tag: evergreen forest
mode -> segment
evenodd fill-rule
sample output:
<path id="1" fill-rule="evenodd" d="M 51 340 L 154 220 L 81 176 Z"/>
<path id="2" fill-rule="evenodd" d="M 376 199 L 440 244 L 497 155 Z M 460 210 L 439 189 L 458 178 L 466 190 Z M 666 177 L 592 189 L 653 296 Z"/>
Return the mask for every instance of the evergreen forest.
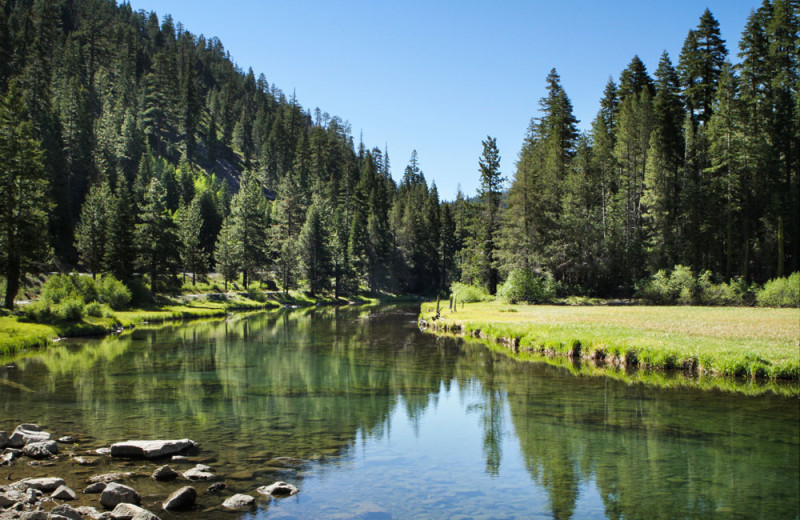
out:
<path id="1" fill-rule="evenodd" d="M 800 1 L 768 0 L 750 14 L 738 49 L 728 49 L 713 14 L 706 10 L 688 33 L 677 60 L 664 53 L 652 74 L 637 56 L 598 95 L 600 108 L 588 131 L 580 131 L 568 95 L 555 68 L 542 82 L 547 87 L 518 150 L 502 159 L 494 137 L 475 144 L 480 191 L 444 202 L 422 170 L 422 159 L 414 151 L 395 182 L 387 148 L 371 147 L 354 138 L 347 120 L 302 105 L 261 74 L 239 68 L 217 38 L 195 35 L 171 18 L 108 0 L 0 0 L 0 265 L 6 285 L 5 306 L 11 308 L 25 273 L 80 270 L 91 274 L 110 273 L 122 281 L 146 280 L 153 293 L 171 290 L 182 272 L 195 279 L 217 271 L 227 282 L 338 296 L 390 293 L 434 295 L 445 291 L 455 282 L 483 286 L 492 295 L 514 271 L 525 270 L 552 277 L 561 293 L 626 298 L 657 271 L 684 265 L 719 282 L 761 283 L 800 270 Z"/>

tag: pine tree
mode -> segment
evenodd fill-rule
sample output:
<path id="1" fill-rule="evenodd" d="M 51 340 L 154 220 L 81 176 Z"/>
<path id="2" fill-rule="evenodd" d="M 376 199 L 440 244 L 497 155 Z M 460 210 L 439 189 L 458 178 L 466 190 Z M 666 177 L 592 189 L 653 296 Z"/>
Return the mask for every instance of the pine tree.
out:
<path id="1" fill-rule="evenodd" d="M 192 272 L 192 284 L 196 285 L 196 274 L 205 275 L 208 258 L 203 248 L 201 237 L 203 225 L 201 201 L 199 197 L 195 197 L 188 206 L 181 208 L 176 215 L 178 236 L 180 240 L 179 253 L 184 272 Z"/>
<path id="2" fill-rule="evenodd" d="M 240 268 L 239 261 L 241 257 L 240 245 L 235 235 L 234 223 L 232 217 L 228 217 L 224 221 L 217 239 L 215 247 L 216 269 L 223 276 L 226 293 L 228 290 L 228 283 L 234 280 Z"/>
<path id="3" fill-rule="evenodd" d="M 330 288 L 330 277 L 332 273 L 332 261 L 328 234 L 321 211 L 321 202 L 317 199 L 310 206 L 299 238 L 298 247 L 304 277 L 311 295 L 316 295 Z"/>
<path id="4" fill-rule="evenodd" d="M 174 222 L 171 214 L 166 204 L 166 191 L 157 178 L 153 178 L 146 194 L 140 217 L 141 222 L 136 225 L 137 266 L 149 275 L 151 286 L 151 290 L 154 294 L 160 290 L 162 278 L 169 272 L 173 272 L 179 260 L 179 256 L 177 248 L 178 240 Z"/>
<path id="5" fill-rule="evenodd" d="M 503 184 L 505 180 L 500 174 L 500 157 L 495 138 L 488 136 L 486 140 L 482 141 L 483 153 L 479 160 L 480 186 L 478 193 L 483 207 L 482 224 L 480 232 L 482 245 L 483 264 L 484 276 L 489 294 L 496 294 L 499 276 L 497 254 L 499 236 L 500 216 L 500 201 Z"/>
<path id="6" fill-rule="evenodd" d="M 249 283 L 268 263 L 267 246 L 267 234 L 269 227 L 267 202 L 260 183 L 254 173 L 245 172 L 239 191 L 233 198 L 231 202 L 231 214 L 234 239 L 240 255 L 237 262 L 242 272 L 244 286 L 247 291 Z"/>
<path id="7" fill-rule="evenodd" d="M 6 95 L 0 99 L 0 184 L 2 187 L 0 201 L 0 261 L 6 281 L 5 308 L 13 309 L 21 278 L 25 273 L 35 270 L 48 255 L 47 234 L 47 211 L 51 204 L 47 197 L 47 174 L 43 163 L 44 157 L 40 142 L 35 139 L 33 124 L 27 117 L 21 90 L 16 82 L 12 82 Z"/>
<path id="8" fill-rule="evenodd" d="M 107 183 L 92 185 L 81 209 L 80 219 L 75 229 L 76 245 L 81 261 L 92 274 L 93 278 L 103 270 L 105 255 L 108 245 L 109 205 L 111 201 L 111 191 Z"/>
<path id="9" fill-rule="evenodd" d="M 134 242 L 135 216 L 137 209 L 127 182 L 123 178 L 118 185 L 117 190 L 109 204 L 107 245 L 104 258 L 105 270 L 112 273 L 118 280 L 129 281 L 133 278 L 135 254 L 136 250 Z"/>

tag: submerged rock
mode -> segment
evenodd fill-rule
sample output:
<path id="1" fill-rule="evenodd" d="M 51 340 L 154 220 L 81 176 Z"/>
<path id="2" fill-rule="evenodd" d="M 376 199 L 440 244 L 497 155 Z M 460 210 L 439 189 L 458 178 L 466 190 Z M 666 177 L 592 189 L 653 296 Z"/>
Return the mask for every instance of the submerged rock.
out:
<path id="1" fill-rule="evenodd" d="M 211 494 L 215 494 L 219 493 L 226 488 L 226 484 L 222 482 L 219 482 L 212 484 L 207 488 L 207 492 Z"/>
<path id="2" fill-rule="evenodd" d="M 128 486 L 114 482 L 108 484 L 101 494 L 100 502 L 105 507 L 109 509 L 112 508 L 121 503 L 131 503 L 137 505 L 140 503 L 140 496 L 134 489 Z"/>
<path id="3" fill-rule="evenodd" d="M 58 453 L 58 447 L 56 441 L 50 440 L 42 441 L 31 442 L 27 444 L 22 448 L 23 454 L 31 458 L 38 459 L 43 459 L 48 458 Z"/>
<path id="4" fill-rule="evenodd" d="M 190 469 L 183 473 L 184 477 L 190 480 L 211 480 L 217 477 L 214 474 L 209 472 L 210 468 L 208 466 L 201 464 L 197 464 L 195 467 Z"/>
<path id="5" fill-rule="evenodd" d="M 190 439 L 183 439 L 179 440 L 131 440 L 111 445 L 111 457 L 146 458 L 150 459 L 169 456 L 184 452 L 198 445 Z"/>
<path id="6" fill-rule="evenodd" d="M 7 445 L 13 448 L 20 448 L 32 442 L 37 442 L 50 440 L 51 435 L 35 424 L 27 423 L 18 426 L 8 440 Z"/>
<path id="7" fill-rule="evenodd" d="M 115 473 L 110 473 L 93 476 L 89 480 L 90 483 L 94 483 L 99 482 L 108 483 L 129 478 L 133 476 L 133 472 L 113 472 Z"/>
<path id="8" fill-rule="evenodd" d="M 258 487 L 257 491 L 261 494 L 274 497 L 283 497 L 295 495 L 299 492 L 298 488 L 292 485 L 282 481 L 279 481 L 267 486 Z"/>
<path id="9" fill-rule="evenodd" d="M 180 475 L 168 465 L 164 465 L 156 469 L 152 474 L 152 478 L 158 481 L 167 481 L 174 480 Z"/>
<path id="10" fill-rule="evenodd" d="M 79 465 L 85 466 L 89 466 L 97 464 L 98 460 L 96 457 L 77 456 L 72 458 L 73 462 Z"/>
<path id="11" fill-rule="evenodd" d="M 249 495 L 243 494 L 235 494 L 224 501 L 222 505 L 225 508 L 233 510 L 241 510 L 248 509 L 253 506 L 255 502 L 255 498 Z"/>
<path id="12" fill-rule="evenodd" d="M 163 509 L 169 511 L 190 509 L 194 506 L 197 495 L 196 489 L 190 486 L 185 486 L 172 493 L 162 505 Z"/>

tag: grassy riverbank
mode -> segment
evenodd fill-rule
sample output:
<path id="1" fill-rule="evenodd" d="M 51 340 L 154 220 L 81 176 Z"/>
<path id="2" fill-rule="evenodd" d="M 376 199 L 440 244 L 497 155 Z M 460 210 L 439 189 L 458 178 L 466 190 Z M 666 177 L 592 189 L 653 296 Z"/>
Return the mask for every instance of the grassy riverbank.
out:
<path id="1" fill-rule="evenodd" d="M 446 302 L 438 320 L 434 320 L 436 303 L 427 303 L 422 306 L 421 316 L 432 330 L 461 333 L 482 338 L 491 342 L 504 342 L 515 351 L 588 359 L 608 365 L 657 369 L 681 369 L 703 375 L 739 376 L 761 379 L 800 380 L 800 312 L 796 309 L 724 307 L 584 306 L 511 305 L 498 302 L 469 303 L 455 312 L 448 311 Z"/>

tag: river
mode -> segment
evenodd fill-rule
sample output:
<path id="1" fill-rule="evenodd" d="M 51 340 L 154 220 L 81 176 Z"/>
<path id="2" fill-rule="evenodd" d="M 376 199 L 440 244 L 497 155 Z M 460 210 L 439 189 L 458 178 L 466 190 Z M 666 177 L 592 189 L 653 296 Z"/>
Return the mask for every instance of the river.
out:
<path id="1" fill-rule="evenodd" d="M 416 324 L 416 306 L 386 306 L 308 309 L 241 315 L 220 320 L 138 329 L 110 338 L 68 341 L 0 368 L 0 430 L 11 430 L 21 422 L 36 422 L 57 435 L 76 435 L 76 454 L 122 440 L 189 437 L 201 444 L 195 460 L 208 464 L 228 487 L 219 497 L 205 492 L 208 483 L 194 484 L 200 493 L 195 511 L 164 514 L 159 505 L 171 491 L 186 483 L 157 483 L 148 476 L 159 463 L 102 458 L 92 467 L 69 464 L 65 453 L 54 467 L 7 467 L 10 479 L 59 473 L 79 494 L 91 474 L 115 470 L 135 471 L 128 483 L 142 493 L 142 505 L 164 518 L 288 519 L 293 518 L 381 519 L 642 518 L 800 518 L 800 405 L 798 398 L 768 394 L 757 396 L 692 388 L 661 388 L 600 377 L 582 377 L 546 363 L 522 363 L 473 342 L 421 333 Z M 289 481 L 301 490 L 296 496 L 266 502 L 254 489 L 277 480 Z M 257 507 L 243 514 L 221 511 L 222 499 L 237 492 L 258 496 Z M 100 507 L 96 496 L 81 495 L 79 503 Z M 181 471 L 191 466 L 178 462 L 172 465 Z"/>

